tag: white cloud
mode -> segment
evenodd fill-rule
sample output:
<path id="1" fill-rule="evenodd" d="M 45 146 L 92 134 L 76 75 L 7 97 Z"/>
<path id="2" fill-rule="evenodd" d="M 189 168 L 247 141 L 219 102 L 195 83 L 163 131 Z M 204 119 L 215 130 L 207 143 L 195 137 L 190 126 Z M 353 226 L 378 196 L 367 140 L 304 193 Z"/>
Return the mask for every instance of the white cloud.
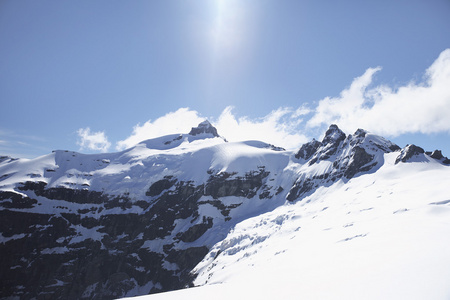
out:
<path id="1" fill-rule="evenodd" d="M 395 136 L 406 133 L 425 133 L 450 132 L 450 49 L 446 49 L 426 71 L 423 82 L 417 83 L 410 83 L 395 90 L 383 85 L 368 88 L 375 73 L 381 70 L 381 68 L 369 68 L 362 76 L 355 79 L 349 88 L 342 91 L 339 97 L 333 98 L 328 97 L 320 101 L 316 108 L 312 117 L 307 123 L 308 128 L 337 123 L 345 132 L 352 132 L 359 127 L 382 135 Z"/>
<path id="2" fill-rule="evenodd" d="M 218 55 L 229 55 L 234 53 L 243 48 L 246 43 L 244 38 L 245 32 L 248 26 L 248 9 L 246 9 L 244 3 L 239 0 L 214 0 L 216 14 L 212 26 L 206 26 L 207 28 L 211 28 L 210 34 L 213 42 L 215 54 Z"/>
<path id="3" fill-rule="evenodd" d="M 133 129 L 133 133 L 125 139 L 117 143 L 116 150 L 122 150 L 131 147 L 145 140 L 175 133 L 188 133 L 192 127 L 197 125 L 205 119 L 199 116 L 199 113 L 188 108 L 181 108 L 176 111 L 168 113 L 163 116 L 158 118 L 154 121 L 149 120 L 142 125 L 137 124 Z"/>
<path id="4" fill-rule="evenodd" d="M 77 143 L 82 149 L 87 149 L 96 151 L 107 152 L 111 144 L 108 140 L 104 132 L 92 132 L 88 126 L 87 128 L 80 128 L 77 132 L 80 139 Z"/>
<path id="5" fill-rule="evenodd" d="M 253 119 L 246 117 L 237 117 L 233 114 L 232 107 L 226 107 L 217 120 L 213 118 L 208 119 L 217 129 L 219 134 L 224 137 L 229 141 L 259 140 L 289 149 L 298 147 L 308 140 L 304 135 L 300 133 L 299 125 L 302 121 L 302 117 L 310 111 L 306 108 L 302 107 L 296 110 L 289 108 L 280 108 L 273 111 L 263 118 Z M 180 133 L 188 133 L 192 127 L 196 126 L 201 122 L 205 120 L 197 111 L 186 108 L 181 108 L 174 112 L 171 112 L 153 121 L 149 120 L 142 125 L 136 125 L 133 130 L 132 134 L 127 138 L 117 143 L 117 149 L 122 150 L 133 146 L 144 140 L 158 137 L 169 134 Z"/>
<path id="6" fill-rule="evenodd" d="M 406 133 L 425 133 L 450 132 L 450 48 L 441 53 L 437 60 L 427 69 L 423 81 L 419 83 L 410 83 L 397 89 L 393 89 L 385 85 L 371 86 L 373 75 L 381 71 L 381 67 L 367 69 L 363 75 L 354 79 L 351 85 L 342 91 L 338 97 L 328 97 L 319 101 L 316 107 L 312 110 L 305 106 L 296 109 L 281 107 L 260 118 L 252 118 L 245 116 L 235 116 L 232 106 L 225 108 L 218 118 L 209 118 L 210 122 L 217 128 L 219 133 L 229 141 L 259 140 L 289 149 L 296 149 L 320 131 L 334 122 L 347 133 L 353 132 L 358 128 L 363 128 L 378 134 L 388 136 L 396 136 Z M 116 150 L 122 150 L 133 146 L 144 140 L 176 133 L 185 133 L 205 119 L 199 112 L 186 108 L 180 108 L 161 117 L 135 126 L 131 135 L 116 144 Z M 91 134 L 88 128 L 79 130 L 79 134 L 82 139 L 81 146 L 91 149 L 105 151 L 110 145 L 103 132 Z"/>
<path id="7" fill-rule="evenodd" d="M 255 140 L 259 140 L 289 149 L 293 149 L 298 147 L 309 139 L 299 130 L 299 125 L 302 121 L 301 117 L 310 111 L 305 108 L 300 108 L 296 110 L 289 108 L 278 108 L 262 118 L 256 119 L 251 119 L 247 117 L 241 117 L 237 118 L 232 111 L 232 107 L 227 107 L 220 115 L 215 125 L 219 133 L 225 137 L 230 141 Z"/>
<path id="8" fill-rule="evenodd" d="M 203 7 L 197 11 L 207 11 L 207 14 L 192 15 L 188 32 L 192 39 L 192 45 L 198 49 L 202 55 L 201 64 L 205 69 L 210 82 L 206 84 L 214 85 L 216 81 L 221 82 L 221 76 L 232 76 L 239 73 L 247 67 L 249 61 L 249 57 L 253 52 L 252 41 L 255 36 L 254 32 L 256 29 L 257 18 L 256 7 L 247 1 L 235 0 L 212 0 L 199 4 Z"/>

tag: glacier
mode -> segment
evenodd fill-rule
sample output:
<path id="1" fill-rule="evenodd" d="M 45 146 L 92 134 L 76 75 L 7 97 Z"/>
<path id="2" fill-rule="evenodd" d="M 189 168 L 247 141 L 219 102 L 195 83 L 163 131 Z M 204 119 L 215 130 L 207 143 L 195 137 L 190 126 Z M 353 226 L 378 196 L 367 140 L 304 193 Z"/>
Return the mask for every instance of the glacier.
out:
<path id="1" fill-rule="evenodd" d="M 245 296 L 266 299 L 284 296 L 291 298 L 373 298 L 446 299 L 450 294 L 448 286 L 450 255 L 445 251 L 450 242 L 448 182 L 450 178 L 449 160 L 439 152 L 427 152 L 413 144 L 402 149 L 388 140 L 360 129 L 348 135 L 332 124 L 321 141 L 313 140 L 294 152 L 259 141 L 227 142 L 209 122 L 204 121 L 187 133 L 170 135 L 145 141 L 121 152 L 88 155 L 66 150 L 59 150 L 33 160 L 0 157 L 0 253 L 2 290 L 0 297 L 78 299 L 110 299 L 151 294 L 148 299 L 169 299 L 183 297 L 213 297 L 225 299 Z"/>

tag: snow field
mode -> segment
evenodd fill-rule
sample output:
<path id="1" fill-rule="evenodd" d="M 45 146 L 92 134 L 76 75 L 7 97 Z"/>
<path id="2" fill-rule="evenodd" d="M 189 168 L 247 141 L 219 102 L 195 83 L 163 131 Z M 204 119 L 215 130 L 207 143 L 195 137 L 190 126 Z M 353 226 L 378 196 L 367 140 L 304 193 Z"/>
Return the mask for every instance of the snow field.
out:
<path id="1" fill-rule="evenodd" d="M 284 204 L 273 211 L 238 223 L 224 240 L 216 244 L 195 270 L 199 275 L 194 283 L 201 287 L 141 297 L 137 299 L 178 299 L 182 298 L 209 299 L 415 299 L 450 299 L 450 293 L 450 217 L 450 197 L 447 184 L 450 180 L 450 173 L 447 168 L 436 162 L 406 163 L 394 165 L 396 153 L 385 155 L 385 164 L 375 173 L 356 177 L 345 183 L 341 181 L 328 188 L 320 188 L 312 195 L 294 204 Z"/>
<path id="2" fill-rule="evenodd" d="M 219 198 L 223 205 L 239 205 L 229 212 L 230 221 L 226 221 L 218 208 L 211 204 L 211 197 L 202 197 L 197 223 L 203 222 L 203 217 L 214 219 L 214 227 L 205 235 L 190 243 L 178 242 L 177 249 L 199 246 L 214 246 L 193 271 L 198 275 L 195 284 L 201 287 L 143 297 L 151 299 L 178 299 L 182 298 L 213 299 L 442 299 L 450 299 L 450 196 L 447 185 L 450 181 L 450 168 L 423 154 L 414 156 L 409 163 L 394 164 L 399 152 L 387 154 L 379 150 L 391 146 L 390 142 L 371 134 L 350 136 L 327 158 L 325 152 L 336 146 L 332 143 L 323 145 L 312 164 L 294 158 L 295 153 L 291 151 L 275 151 L 270 145 L 255 141 L 227 143 L 221 138 L 211 138 L 207 135 L 192 136 L 180 134 L 167 136 L 142 142 L 134 147 L 118 153 L 89 155 L 60 150 L 33 160 L 9 160 L 0 164 L 0 190 L 21 193 L 13 189 L 26 181 L 44 182 L 50 187 L 63 187 L 96 191 L 106 191 L 110 195 L 126 195 L 132 201 L 145 199 L 152 202 L 145 194 L 151 184 L 168 176 L 195 184 L 205 184 L 211 176 L 226 172 L 229 179 L 246 176 L 246 172 L 269 172 L 258 192 L 253 198 L 230 196 Z M 33 191 L 22 191 L 38 201 L 38 205 L 19 210 L 25 212 L 58 214 L 89 209 L 85 216 L 97 218 L 105 214 L 142 213 L 142 207 L 104 209 L 103 205 L 70 203 L 62 200 L 57 202 L 36 196 Z M 375 157 L 367 165 L 376 162 L 376 167 L 349 180 L 341 176 L 329 181 L 321 181 L 322 175 L 343 172 L 356 157 L 349 157 L 357 144 Z M 310 195 L 293 203 L 286 202 L 286 196 L 296 180 L 301 184 L 301 179 L 317 180 L 320 187 L 312 190 Z M 74 243 L 89 239 L 101 241 L 102 235 L 96 226 L 88 230 L 80 226 L 74 226 L 77 233 L 69 243 Z M 163 246 L 173 241 L 172 235 L 167 237 L 144 242 L 143 248 L 163 254 Z M 192 219 L 175 220 L 173 233 L 184 232 L 191 226 Z M 158 284 L 151 282 L 127 294 L 145 293 Z M 44 253 L 65 253 L 66 247 L 45 248 Z M 20 234 L 7 238 L 0 234 L 0 243 L 25 237 Z M 178 265 L 165 262 L 166 270 L 176 270 Z M 263 191 L 274 197 L 259 198 Z M 95 290 L 95 285 L 86 292 Z"/>

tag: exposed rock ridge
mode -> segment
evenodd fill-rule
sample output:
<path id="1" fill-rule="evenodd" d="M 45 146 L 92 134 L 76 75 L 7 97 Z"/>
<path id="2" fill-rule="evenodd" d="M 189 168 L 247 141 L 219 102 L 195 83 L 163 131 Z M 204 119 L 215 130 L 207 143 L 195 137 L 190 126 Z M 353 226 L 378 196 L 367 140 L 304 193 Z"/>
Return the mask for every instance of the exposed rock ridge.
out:
<path id="1" fill-rule="evenodd" d="M 401 151 L 399 155 L 396 159 L 395 164 L 402 163 L 414 162 L 418 162 L 422 161 L 423 162 L 427 161 L 427 157 L 431 158 L 442 163 L 446 165 L 450 165 L 450 161 L 446 156 L 445 158 L 440 150 L 426 151 L 422 148 L 413 144 L 409 144 L 404 147 Z"/>
<path id="2" fill-rule="evenodd" d="M 267 185 L 269 172 L 262 167 L 241 175 L 223 172 L 216 174 L 210 171 L 208 180 L 202 184 L 179 180 L 173 176 L 167 176 L 151 184 L 146 193 L 147 199 L 137 200 L 131 199 L 126 195 L 114 196 L 95 191 L 48 187 L 46 182 L 24 182 L 17 188 L 17 192 L 0 191 L 0 263 L 2 267 L 0 278 L 3 286 L 0 298 L 15 296 L 27 299 L 48 294 L 57 299 L 108 299 L 136 295 L 132 291 L 140 289 L 144 294 L 179 289 L 193 284 L 190 272 L 219 238 L 215 233 L 207 234 L 215 225 L 224 228 L 232 227 L 232 212 L 241 206 L 246 199 L 254 198 L 258 201 L 269 201 L 280 189 L 276 190 Z M 31 213 L 27 211 L 49 204 L 54 208 L 44 213 Z M 234 196 L 234 203 L 225 203 L 221 199 Z M 207 207 L 211 207 L 212 217 L 204 212 Z"/>
<path id="3" fill-rule="evenodd" d="M 301 146 L 297 153 L 257 141 L 224 144 L 219 140 L 217 130 L 207 121 L 203 121 L 188 134 L 175 134 L 146 141 L 137 146 L 118 153 L 87 155 L 62 150 L 27 162 L 27 168 L 20 169 L 22 161 L 0 156 L 0 264 L 1 298 L 108 299 L 179 289 L 193 284 L 191 272 L 195 266 L 208 252 L 211 246 L 222 239 L 235 224 L 245 219 L 273 209 L 287 201 L 298 201 L 322 187 L 326 187 L 341 179 L 345 182 L 355 177 L 374 172 L 383 165 L 385 154 L 398 151 L 396 163 L 429 162 L 450 163 L 439 150 L 428 152 L 417 146 L 409 145 L 403 149 L 383 138 L 360 129 L 353 134 L 347 135 L 335 125 L 331 125 L 321 141 L 313 140 Z M 193 150 L 184 147 L 192 141 L 196 141 Z M 220 142 L 220 146 L 210 146 L 216 142 Z"/>
<path id="4" fill-rule="evenodd" d="M 213 126 L 211 124 L 208 120 L 206 120 L 202 122 L 196 127 L 192 127 L 191 132 L 190 130 L 189 135 L 195 136 L 201 134 L 211 134 L 215 137 L 220 137 L 218 133 L 216 128 Z"/>
<path id="5" fill-rule="evenodd" d="M 359 129 L 352 135 L 346 136 L 344 132 L 338 128 L 338 126 L 334 124 L 330 126 L 321 142 L 314 140 L 302 146 L 295 156 L 298 159 L 306 164 L 305 172 L 301 172 L 288 194 L 287 198 L 290 202 L 301 198 L 313 192 L 320 186 L 328 186 L 340 179 L 348 180 L 356 176 L 365 172 L 373 172 L 383 164 L 383 154 L 400 150 L 398 146 L 387 140 L 381 137 L 370 134 L 366 130 Z"/>
<path id="6" fill-rule="evenodd" d="M 432 158 L 438 160 L 447 165 L 450 165 L 450 159 L 449 159 L 446 157 L 444 157 L 441 151 L 442 150 L 435 150 L 432 152 L 426 152 L 424 153 L 428 155 Z"/>
<path id="7" fill-rule="evenodd" d="M 402 162 L 404 163 L 410 161 L 413 157 L 417 157 L 420 156 L 425 153 L 424 149 L 413 144 L 409 145 L 406 146 L 406 147 L 402 149 L 400 154 L 396 159 L 395 164 L 399 164 L 397 163 Z"/>

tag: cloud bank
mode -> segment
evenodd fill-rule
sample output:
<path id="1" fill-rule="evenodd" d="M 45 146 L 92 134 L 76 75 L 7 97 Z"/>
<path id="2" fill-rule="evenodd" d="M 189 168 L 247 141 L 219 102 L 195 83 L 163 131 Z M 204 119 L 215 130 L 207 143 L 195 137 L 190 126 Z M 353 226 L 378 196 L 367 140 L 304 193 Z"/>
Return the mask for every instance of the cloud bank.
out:
<path id="1" fill-rule="evenodd" d="M 237 117 L 233 112 L 233 107 L 227 107 L 217 119 L 213 118 L 208 118 L 211 123 L 217 128 L 218 133 L 230 141 L 259 140 L 276 145 L 288 148 L 295 148 L 308 140 L 306 137 L 298 132 L 298 126 L 302 121 L 301 117 L 309 112 L 306 108 L 300 108 L 295 110 L 290 108 L 280 108 L 270 113 L 264 117 L 256 119 L 251 119 L 248 117 Z M 127 138 L 117 143 L 116 150 L 122 150 L 131 147 L 144 140 L 176 133 L 188 133 L 192 127 L 196 126 L 207 118 L 202 117 L 199 112 L 186 108 L 181 108 L 174 112 L 171 112 L 153 121 L 149 120 L 142 125 L 136 125 L 133 130 L 132 134 Z"/>
<path id="2" fill-rule="evenodd" d="M 302 134 L 299 128 L 303 120 L 303 116 L 309 113 L 309 109 L 301 107 L 295 110 L 291 108 L 279 108 L 271 112 L 263 118 L 253 119 L 246 117 L 237 117 L 233 114 L 232 107 L 227 107 L 220 115 L 215 125 L 221 135 L 225 136 L 230 141 L 259 140 L 289 149 L 293 149 L 310 140 L 306 135 Z"/>
<path id="3" fill-rule="evenodd" d="M 181 108 L 176 111 L 168 113 L 164 116 L 160 117 L 153 121 L 149 120 L 142 125 L 138 124 L 134 127 L 131 135 L 125 139 L 118 142 L 116 148 L 118 150 L 122 150 L 133 146 L 145 140 L 171 134 L 189 132 L 190 128 L 197 125 L 204 120 L 197 111 L 191 110 L 188 108 Z"/>
<path id="4" fill-rule="evenodd" d="M 106 136 L 104 132 L 92 132 L 88 126 L 87 128 L 80 128 L 77 132 L 79 139 L 77 143 L 81 148 L 81 150 L 87 149 L 90 150 L 103 152 L 107 152 L 111 145 Z"/>
<path id="5" fill-rule="evenodd" d="M 303 106 L 296 109 L 281 107 L 260 118 L 251 118 L 247 116 L 237 116 L 231 107 L 226 107 L 218 118 L 207 118 L 228 141 L 259 140 L 289 149 L 298 148 L 313 137 L 318 138 L 317 133 L 323 133 L 330 124 L 336 124 L 347 133 L 353 132 L 359 127 L 384 136 L 394 137 L 407 133 L 450 133 L 450 49 L 445 49 L 426 71 L 422 81 L 410 83 L 394 89 L 386 85 L 371 86 L 375 74 L 381 71 L 382 67 L 368 68 L 362 76 L 355 78 L 348 88 L 344 89 L 337 97 L 327 97 L 319 101 L 315 107 L 310 108 Z M 130 136 L 116 143 L 116 150 L 122 150 L 133 146 L 144 140 L 175 133 L 186 133 L 205 119 L 200 113 L 189 108 L 180 108 L 161 117 L 135 126 Z M 78 130 L 80 138 L 79 144 L 82 148 L 106 152 L 111 145 L 103 132 L 91 133 L 89 128 Z"/>
<path id="6" fill-rule="evenodd" d="M 381 67 L 367 69 L 365 73 L 353 81 L 349 88 L 342 91 L 338 97 L 321 99 L 314 110 L 314 114 L 307 123 L 309 128 L 336 123 L 345 131 L 351 132 L 359 127 L 381 135 L 396 136 L 407 133 L 422 133 L 426 134 L 444 132 L 450 132 L 450 49 L 446 49 L 426 71 L 423 81 L 418 83 L 412 82 L 395 90 L 385 85 L 380 85 L 372 88 L 368 88 L 372 81 L 373 75 L 381 70 Z"/>

